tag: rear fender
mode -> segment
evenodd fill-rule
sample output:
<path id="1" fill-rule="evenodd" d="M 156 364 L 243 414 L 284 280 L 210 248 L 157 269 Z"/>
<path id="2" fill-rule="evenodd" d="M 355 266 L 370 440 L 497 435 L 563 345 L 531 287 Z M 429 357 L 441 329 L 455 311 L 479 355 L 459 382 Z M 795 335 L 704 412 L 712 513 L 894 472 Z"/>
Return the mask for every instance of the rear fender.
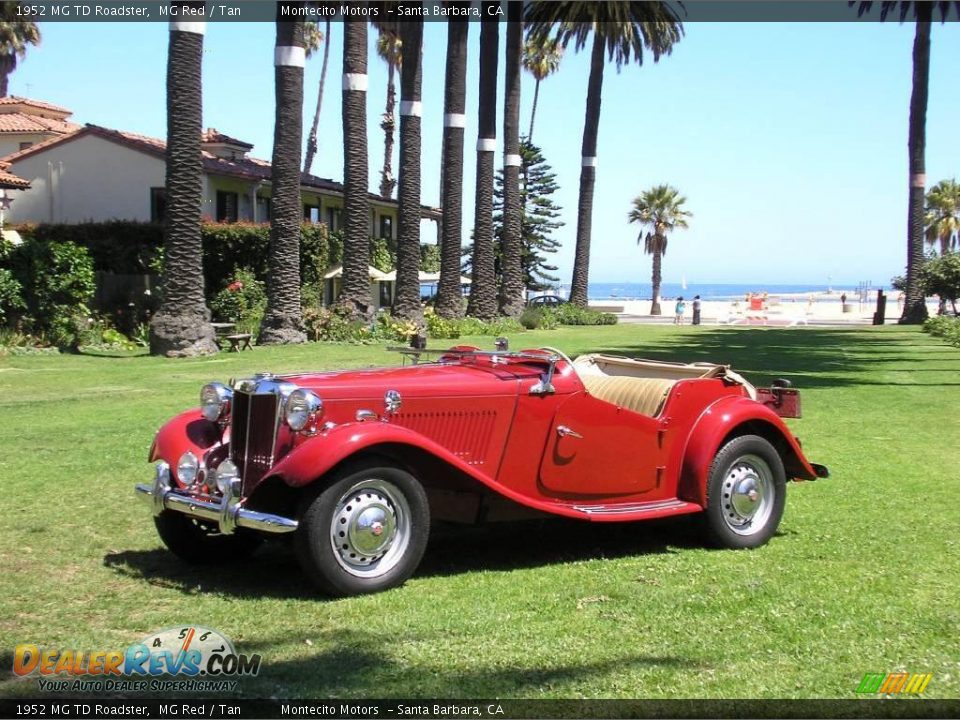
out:
<path id="1" fill-rule="evenodd" d="M 728 439 L 745 434 L 754 434 L 766 438 L 776 449 L 782 458 L 788 479 L 812 480 L 817 478 L 817 473 L 805 457 L 797 440 L 781 418 L 769 408 L 745 397 L 727 396 L 710 405 L 699 418 L 692 429 L 684 453 L 677 495 L 682 499 L 706 506 L 706 492 L 709 470 L 715 456 Z"/>

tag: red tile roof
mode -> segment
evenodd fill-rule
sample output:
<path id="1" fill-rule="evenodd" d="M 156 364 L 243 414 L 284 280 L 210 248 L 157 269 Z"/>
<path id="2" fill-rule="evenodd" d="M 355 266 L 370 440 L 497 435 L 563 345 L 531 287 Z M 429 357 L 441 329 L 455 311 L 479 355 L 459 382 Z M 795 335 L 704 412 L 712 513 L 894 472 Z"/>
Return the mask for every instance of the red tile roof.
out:
<path id="1" fill-rule="evenodd" d="M 0 97 L 0 133 L 65 134 L 77 131 L 81 127 L 66 120 L 72 113 L 64 108 L 44 102 L 16 96 Z"/>
<path id="2" fill-rule="evenodd" d="M 66 121 L 21 113 L 6 113 L 0 115 L 0 133 L 54 133 L 62 135 L 78 130 L 80 126 Z"/>
<path id="3" fill-rule="evenodd" d="M 252 149 L 253 145 L 226 135 L 213 128 L 209 128 L 203 132 L 201 139 L 202 143 L 213 144 L 219 144 L 232 145 L 248 149 Z"/>
<path id="4" fill-rule="evenodd" d="M 31 182 L 8 172 L 10 164 L 6 162 L 0 162 L 0 188 L 9 189 L 29 189 Z"/>
<path id="5" fill-rule="evenodd" d="M 6 96 L 0 98 L 0 107 L 7 105 L 24 105 L 33 107 L 39 109 L 49 111 L 67 116 L 72 115 L 71 111 L 65 108 L 46 102 L 18 96 Z"/>
<path id="6" fill-rule="evenodd" d="M 134 133 L 115 130 L 91 124 L 87 124 L 80 130 L 71 134 L 48 139 L 25 149 L 7 155 L 1 160 L 11 163 L 35 154 L 57 144 L 74 140 L 86 135 L 93 135 L 166 160 L 166 143 L 160 139 Z M 269 161 L 247 156 L 240 158 L 221 158 L 207 151 L 202 151 L 202 162 L 204 171 L 210 174 L 240 178 L 250 180 L 271 181 L 271 165 Z M 344 185 L 327 178 L 301 173 L 301 182 L 303 186 L 343 194 Z M 369 193 L 370 198 L 395 204 L 395 200 L 385 198 L 373 193 Z"/>

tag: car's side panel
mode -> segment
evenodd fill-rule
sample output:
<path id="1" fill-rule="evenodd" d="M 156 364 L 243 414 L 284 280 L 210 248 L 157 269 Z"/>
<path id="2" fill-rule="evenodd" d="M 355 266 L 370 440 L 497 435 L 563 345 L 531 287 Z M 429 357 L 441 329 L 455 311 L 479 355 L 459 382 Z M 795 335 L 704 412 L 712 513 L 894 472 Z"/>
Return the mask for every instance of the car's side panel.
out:
<path id="1" fill-rule="evenodd" d="M 405 401 L 400 411 L 389 418 L 389 423 L 408 429 L 437 443 L 469 465 L 476 467 L 485 474 L 492 476 L 496 475 L 511 426 L 517 401 L 515 387 L 510 395 L 463 397 L 418 397 Z"/>
<path id="2" fill-rule="evenodd" d="M 564 503 L 531 497 L 498 482 L 483 470 L 467 463 L 437 443 L 412 430 L 391 423 L 369 422 L 340 425 L 322 432 L 309 442 L 302 443 L 277 463 L 263 479 L 279 478 L 288 485 L 295 487 L 305 486 L 320 479 L 328 472 L 342 462 L 365 451 L 376 452 L 378 446 L 405 445 L 430 454 L 494 491 L 522 505 L 550 513 L 582 518 L 585 514 Z"/>
<path id="3" fill-rule="evenodd" d="M 634 495 L 655 489 L 662 478 L 661 450 L 658 445 L 659 421 L 599 399 L 585 393 L 578 393 L 569 397 L 558 410 L 548 434 L 540 470 L 540 481 L 548 492 L 585 497 Z"/>
<path id="4" fill-rule="evenodd" d="M 748 398 L 732 396 L 719 399 L 705 409 L 693 426 L 683 452 L 678 487 L 678 498 L 706 506 L 706 485 L 710 466 L 724 439 L 741 426 L 748 426 L 752 432 L 760 432 L 772 439 L 781 441 L 788 477 L 809 480 L 816 479 L 816 472 L 806 459 L 796 439 L 778 415 L 768 408 Z"/>

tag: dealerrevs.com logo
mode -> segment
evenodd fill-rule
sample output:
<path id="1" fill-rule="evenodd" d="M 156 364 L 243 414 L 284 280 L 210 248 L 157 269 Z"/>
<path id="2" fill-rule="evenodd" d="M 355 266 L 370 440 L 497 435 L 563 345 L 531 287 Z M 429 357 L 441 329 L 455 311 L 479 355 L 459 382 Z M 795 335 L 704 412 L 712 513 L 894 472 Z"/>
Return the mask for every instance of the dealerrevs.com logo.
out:
<path id="1" fill-rule="evenodd" d="M 152 634 L 124 649 L 88 650 L 42 648 L 32 644 L 17 644 L 14 653 L 13 672 L 20 677 L 38 676 L 39 691 L 51 692 L 159 691 L 220 692 L 237 690 L 238 682 L 233 678 L 258 675 L 261 659 L 260 654 L 246 655 L 237 653 L 231 640 L 218 631 L 200 626 L 183 626 L 166 629 Z"/>

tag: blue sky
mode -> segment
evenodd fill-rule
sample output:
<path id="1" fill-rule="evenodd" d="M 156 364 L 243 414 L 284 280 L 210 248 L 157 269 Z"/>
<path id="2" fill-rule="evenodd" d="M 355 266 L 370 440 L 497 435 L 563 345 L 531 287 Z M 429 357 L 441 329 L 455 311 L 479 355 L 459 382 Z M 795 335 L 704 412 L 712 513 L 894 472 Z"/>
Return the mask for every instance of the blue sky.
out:
<path id="1" fill-rule="evenodd" d="M 905 263 L 908 113 L 913 25 L 866 23 L 687 23 L 686 36 L 668 58 L 605 73 L 593 225 L 592 282 L 649 282 L 650 262 L 636 246 L 637 228 L 626 221 L 632 198 L 654 184 L 667 182 L 682 190 L 694 215 L 689 230 L 671 237 L 664 267 L 664 281 L 791 283 L 886 283 Z M 75 111 L 73 120 L 164 137 L 167 28 L 164 23 L 43 23 L 43 45 L 31 50 L 11 79 L 10 92 L 60 104 Z M 273 129 L 273 25 L 268 23 L 216 23 L 207 28 L 204 62 L 204 124 L 255 144 L 253 155 L 270 158 Z M 564 246 L 557 256 L 562 282 L 568 283 L 573 256 L 588 53 L 577 54 L 570 48 L 559 73 L 542 83 L 534 138 L 557 173 L 566 226 L 557 233 Z M 934 26 L 927 143 L 927 184 L 960 175 L 960 96 L 955 90 L 960 61 L 960 22 Z M 424 42 L 423 203 L 438 205 L 446 28 L 443 23 L 427 22 Z M 320 126 L 322 140 L 314 174 L 342 180 L 340 109 L 341 26 L 333 24 L 329 73 Z M 471 25 L 465 167 L 465 239 L 471 226 L 474 179 L 479 25 Z M 384 143 L 378 124 L 386 93 L 386 69 L 373 53 L 372 31 L 368 107 L 371 190 L 377 185 Z M 305 85 L 305 126 L 312 118 L 321 63 L 320 54 L 308 61 Z M 534 80 L 524 75 L 521 127 L 527 129 Z M 432 222 L 423 229 L 432 238 Z"/>

